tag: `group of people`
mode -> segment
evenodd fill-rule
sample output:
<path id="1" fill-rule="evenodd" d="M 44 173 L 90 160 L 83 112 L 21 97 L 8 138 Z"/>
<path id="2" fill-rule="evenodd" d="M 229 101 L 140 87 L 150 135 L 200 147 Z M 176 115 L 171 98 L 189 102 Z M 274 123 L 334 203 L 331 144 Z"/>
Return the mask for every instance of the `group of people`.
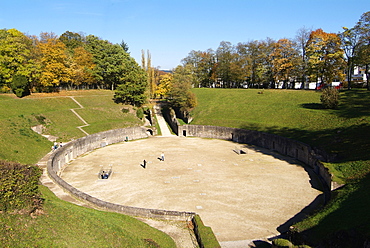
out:
<path id="1" fill-rule="evenodd" d="M 161 161 L 164 161 L 165 159 L 164 153 L 162 153 L 158 159 Z M 141 165 L 145 170 L 146 167 L 147 161 L 144 159 L 142 164 Z"/>
<path id="2" fill-rule="evenodd" d="M 62 142 L 58 143 L 59 142 L 54 142 L 54 143 L 52 147 L 52 151 L 54 151 L 59 148 L 63 146 Z"/>

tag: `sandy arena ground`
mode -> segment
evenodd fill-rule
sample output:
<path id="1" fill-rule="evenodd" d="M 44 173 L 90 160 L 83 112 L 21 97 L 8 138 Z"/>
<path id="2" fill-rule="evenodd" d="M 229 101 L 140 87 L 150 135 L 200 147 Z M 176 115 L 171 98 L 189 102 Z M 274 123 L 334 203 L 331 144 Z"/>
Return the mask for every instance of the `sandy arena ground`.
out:
<path id="1" fill-rule="evenodd" d="M 62 174 L 63 179 L 78 189 L 102 200 L 119 204 L 137 207 L 170 210 L 196 212 L 200 215 L 205 225 L 211 226 L 219 242 L 245 240 L 254 240 L 274 236 L 280 233 L 275 229 L 283 224 L 312 202 L 321 192 L 311 186 L 309 176 L 302 166 L 293 159 L 284 157 L 268 150 L 244 146 L 230 141 L 172 136 L 174 137 L 155 137 L 111 145 L 94 151 L 78 158 L 65 168 Z M 106 169 L 112 167 L 113 173 L 109 179 L 99 179 L 98 174 L 101 168 Z M 243 148 L 247 154 L 237 154 L 232 150 Z M 163 162 L 158 159 L 163 151 L 165 158 Z M 144 159 L 147 161 L 146 168 L 141 167 Z"/>

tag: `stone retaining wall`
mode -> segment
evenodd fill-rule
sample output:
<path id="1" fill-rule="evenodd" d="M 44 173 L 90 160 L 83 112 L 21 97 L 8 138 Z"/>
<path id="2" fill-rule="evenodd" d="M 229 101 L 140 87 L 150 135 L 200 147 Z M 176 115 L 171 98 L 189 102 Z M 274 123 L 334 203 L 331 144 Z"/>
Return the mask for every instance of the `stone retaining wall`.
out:
<path id="1" fill-rule="evenodd" d="M 215 126 L 193 125 L 184 125 L 178 127 L 178 136 L 193 136 L 205 138 L 210 138 L 228 140 L 239 143 L 253 145 L 271 150 L 277 151 L 278 153 L 295 158 L 298 160 L 311 167 L 320 178 L 327 189 L 332 190 L 339 187 L 332 182 L 332 177 L 327 168 L 325 168 L 321 161 L 326 162 L 330 161 L 330 157 L 325 153 L 306 144 L 280 136 L 251 130 Z"/>
<path id="2" fill-rule="evenodd" d="M 166 121 L 170 126 L 173 132 L 177 135 L 179 135 L 178 133 L 178 129 L 180 125 L 177 119 L 175 112 L 172 108 L 167 108 L 169 109 L 165 109 L 165 111 L 163 111 L 163 116 Z M 163 110 L 163 107 L 165 105 L 161 105 Z"/>
<path id="3" fill-rule="evenodd" d="M 153 209 L 139 208 L 120 205 L 103 201 L 78 190 L 59 177 L 61 170 L 70 162 L 77 157 L 85 153 L 104 146 L 129 140 L 141 139 L 142 138 L 147 138 L 149 135 L 146 129 L 141 127 L 134 127 L 130 128 L 111 130 L 86 136 L 71 142 L 62 147 L 57 149 L 50 157 L 47 164 L 47 171 L 49 175 L 56 183 L 76 197 L 80 199 L 88 202 L 102 209 L 113 211 L 133 216 L 167 219 L 182 220 L 193 217 L 195 213 L 189 212 L 170 211 Z"/>

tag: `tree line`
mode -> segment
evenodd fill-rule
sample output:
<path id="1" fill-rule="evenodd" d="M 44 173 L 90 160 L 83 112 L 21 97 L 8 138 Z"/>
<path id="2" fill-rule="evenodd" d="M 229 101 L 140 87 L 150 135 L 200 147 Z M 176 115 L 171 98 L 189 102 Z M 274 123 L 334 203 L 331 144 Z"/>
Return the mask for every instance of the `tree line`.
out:
<path id="1" fill-rule="evenodd" d="M 193 87 L 221 87 L 225 88 L 254 87 L 275 88 L 278 82 L 285 88 L 294 88 L 296 83 L 301 83 L 302 88 L 305 82 L 318 82 L 329 84 L 335 81 L 343 81 L 347 75 L 348 88 L 351 88 L 352 76 L 355 66 L 365 67 L 367 78 L 367 86 L 369 90 L 370 67 L 370 11 L 364 13 L 353 28 L 343 28 L 343 32 L 337 33 L 327 33 L 321 29 L 313 30 L 306 28 L 299 29 L 294 39 L 283 38 L 276 41 L 272 39 L 258 40 L 243 42 L 233 45 L 229 42 L 222 41 L 216 50 L 209 49 L 205 51 L 192 51 L 182 61 L 182 67 L 193 76 Z"/>
<path id="2" fill-rule="evenodd" d="M 125 100 L 117 97 L 117 101 L 123 101 L 135 105 L 142 105 L 142 97 L 137 96 L 146 90 L 147 82 L 145 72 L 129 54 L 127 45 L 123 40 L 121 44 L 114 44 L 93 35 L 85 35 L 68 31 L 59 36 L 52 33 L 42 33 L 38 36 L 26 35 L 15 29 L 1 29 L 0 34 L 0 85 L 2 92 L 13 91 L 17 96 L 22 97 L 33 92 L 52 92 L 57 91 L 61 88 L 66 89 L 89 88 L 112 89 L 110 90 L 120 89 L 126 91 Z M 129 91 L 124 87 L 130 85 Z"/>
<path id="3" fill-rule="evenodd" d="M 68 31 L 59 36 L 52 33 L 42 33 L 38 36 L 27 35 L 15 29 L 1 29 L 0 34 L 0 92 L 13 92 L 19 97 L 23 97 L 35 92 L 54 92 L 63 89 L 106 89 L 115 90 L 114 101 L 118 103 L 129 104 L 139 108 L 147 102 L 148 98 L 164 97 L 165 94 L 172 106 L 182 107 L 184 96 L 191 96 L 194 102 L 195 97 L 190 92 L 191 82 L 187 80 L 183 82 L 175 76 L 175 81 L 165 86 L 158 86 L 160 78 L 165 74 L 152 66 L 150 52 L 145 59 L 144 51 L 141 66 L 130 56 L 128 45 L 123 41 L 119 44 L 114 44 L 93 35 L 86 36 L 82 33 L 76 33 Z M 163 79 L 172 78 L 172 74 L 168 74 Z"/>

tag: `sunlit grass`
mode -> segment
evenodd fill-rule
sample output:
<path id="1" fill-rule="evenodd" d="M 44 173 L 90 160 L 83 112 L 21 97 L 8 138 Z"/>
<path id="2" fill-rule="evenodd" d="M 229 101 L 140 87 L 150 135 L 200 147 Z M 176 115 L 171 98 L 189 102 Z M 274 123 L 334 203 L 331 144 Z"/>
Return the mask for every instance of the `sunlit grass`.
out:
<path id="1" fill-rule="evenodd" d="M 5 224 L 0 230 L 1 247 L 151 247 L 145 239 L 151 239 L 161 247 L 176 247 L 173 240 L 162 232 L 147 225 L 131 217 L 116 213 L 106 212 L 82 207 L 60 200 L 44 186 L 40 186 L 42 194 L 45 200 L 43 207 L 43 213 L 34 218 L 29 215 L 0 214 L 0 221 Z"/>
<path id="2" fill-rule="evenodd" d="M 340 157 L 348 159 L 369 159 L 369 155 L 364 150 L 370 148 L 368 140 L 370 140 L 370 110 L 363 106 L 369 106 L 370 92 L 362 91 L 357 91 L 360 96 L 354 104 L 355 92 L 346 92 L 340 93 L 343 99 L 338 110 L 322 109 L 320 101 L 320 92 L 301 90 L 264 90 L 262 95 L 260 90 L 250 89 L 246 90 L 238 89 L 193 89 L 197 96 L 199 105 L 192 113 L 194 118 L 192 124 L 210 125 L 249 129 L 271 133 L 298 140 L 319 148 L 328 152 L 336 154 Z"/>
<path id="3" fill-rule="evenodd" d="M 74 109 L 90 125 L 83 129 L 91 134 L 112 129 L 128 127 L 129 126 L 141 125 L 143 123 L 133 114 L 121 112 L 123 106 L 113 102 L 112 98 L 114 93 L 111 91 L 91 90 L 93 91 L 77 91 L 48 94 L 36 94 L 23 98 L 16 98 L 11 95 L 0 95 L 0 121 L 1 125 L 0 130 L 0 159 L 15 161 L 23 163 L 35 163 L 50 150 L 52 143 L 39 135 L 31 131 L 31 127 L 39 124 L 45 125 L 44 134 L 56 136 L 58 141 L 65 142 L 87 135 L 76 127 L 84 125 L 83 121 L 78 118 L 70 109 Z M 80 106 L 69 97 L 73 95 L 76 99 L 84 108 L 80 109 Z M 36 119 L 42 116 L 42 123 Z"/>

